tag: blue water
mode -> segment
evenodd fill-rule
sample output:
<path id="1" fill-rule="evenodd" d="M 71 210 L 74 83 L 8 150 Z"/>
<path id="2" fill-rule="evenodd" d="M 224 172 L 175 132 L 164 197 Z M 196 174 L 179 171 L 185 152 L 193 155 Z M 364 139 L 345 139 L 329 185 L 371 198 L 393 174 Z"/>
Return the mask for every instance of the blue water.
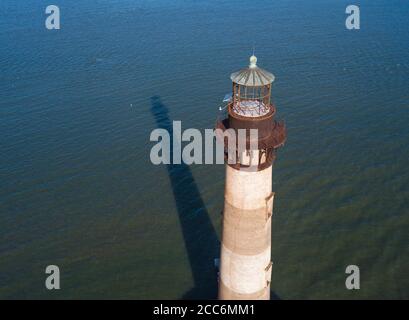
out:
<path id="1" fill-rule="evenodd" d="M 48 30 L 44 27 L 46 0 L 1 0 L 0 8 L 0 298 L 215 298 L 217 285 L 213 261 L 218 255 L 224 180 L 223 165 L 153 166 L 149 159 L 151 131 L 157 127 L 168 127 L 171 120 L 181 120 L 183 128 L 213 128 L 221 99 L 231 88 L 230 73 L 246 66 L 254 44 L 259 65 L 276 75 L 273 93 L 279 119 L 285 119 L 288 130 L 287 144 L 279 151 L 273 172 L 275 196 L 272 245 L 273 272 L 272 289 L 274 296 L 283 299 L 363 299 L 409 299 L 409 211 L 409 125 L 409 5 L 407 1 L 366 0 L 354 2 L 361 7 L 361 30 L 352 32 L 345 28 L 345 8 L 351 1 L 244 1 L 240 0 L 196 1 L 87 0 L 75 2 L 63 0 L 54 3 L 61 9 L 61 30 Z M 57 264 L 61 271 L 61 291 L 45 290 L 45 266 Z M 350 291 L 345 288 L 345 267 L 352 264 L 359 265 L 361 273 L 361 290 Z"/>

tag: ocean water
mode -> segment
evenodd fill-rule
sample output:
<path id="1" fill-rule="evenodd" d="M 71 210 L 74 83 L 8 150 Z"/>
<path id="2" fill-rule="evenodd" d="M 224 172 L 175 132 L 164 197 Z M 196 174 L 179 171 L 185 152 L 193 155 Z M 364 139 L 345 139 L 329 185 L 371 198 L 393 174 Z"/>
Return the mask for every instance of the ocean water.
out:
<path id="1" fill-rule="evenodd" d="M 404 0 L 377 0 L 353 1 L 361 8 L 361 30 L 350 31 L 345 28 L 345 8 L 351 1 L 261 1 L 223 0 L 181 1 L 93 0 L 52 2 L 61 9 L 61 30 L 48 30 L 44 27 L 46 0 L 1 0 L 0 8 L 0 298 L 60 299 L 65 298 L 121 298 L 144 299 L 216 298 L 217 288 L 213 259 L 218 257 L 224 182 L 224 165 L 154 166 L 150 161 L 150 132 L 157 127 L 168 128 L 173 120 L 182 120 L 182 128 L 213 128 L 222 96 L 231 89 L 229 74 L 247 65 L 254 45 L 259 65 L 275 74 L 273 93 L 279 119 L 285 119 L 288 130 L 288 142 L 279 152 L 273 171 L 273 188 L 276 193 L 273 218 L 272 252 L 273 268 L 272 285 L 273 297 L 281 299 L 409 299 L 409 166 L 409 3 Z M 61 290 L 47 291 L 44 285 L 46 265 L 58 265 L 61 272 Z M 345 290 L 345 268 L 349 265 L 359 265 L 361 276 L 360 290 Z"/>

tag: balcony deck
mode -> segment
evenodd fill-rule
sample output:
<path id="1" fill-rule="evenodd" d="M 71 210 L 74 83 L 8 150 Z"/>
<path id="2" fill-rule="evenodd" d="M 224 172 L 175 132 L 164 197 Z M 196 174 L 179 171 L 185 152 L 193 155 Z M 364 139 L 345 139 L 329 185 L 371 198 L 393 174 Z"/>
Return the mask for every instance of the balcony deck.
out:
<path id="1" fill-rule="evenodd" d="M 284 121 L 278 121 L 274 120 L 274 125 L 272 130 L 270 134 L 266 137 L 262 138 L 258 140 L 258 149 L 268 148 L 272 148 L 274 149 L 278 148 L 284 144 L 286 140 L 287 134 L 285 125 Z M 215 129 L 219 129 L 223 132 L 230 128 L 229 123 L 229 118 L 224 118 L 226 119 L 216 121 Z M 224 141 L 225 147 L 230 148 L 227 145 L 228 140 L 227 137 L 219 134 L 215 134 L 220 141 Z M 248 148 L 250 144 L 249 137 L 246 137 L 246 144 Z M 238 146 L 229 146 L 235 148 Z"/>
<path id="2" fill-rule="evenodd" d="M 262 102 L 255 100 L 243 100 L 245 101 L 236 102 L 232 107 L 233 112 L 241 116 L 248 117 L 258 117 L 266 115 L 270 110 L 270 106 L 266 105 Z"/>

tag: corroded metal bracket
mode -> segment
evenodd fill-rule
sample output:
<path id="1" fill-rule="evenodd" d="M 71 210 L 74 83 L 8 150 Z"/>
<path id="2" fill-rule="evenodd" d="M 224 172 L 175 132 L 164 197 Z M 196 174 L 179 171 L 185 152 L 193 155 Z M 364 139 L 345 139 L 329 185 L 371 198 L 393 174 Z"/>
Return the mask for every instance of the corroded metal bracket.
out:
<path id="1" fill-rule="evenodd" d="M 266 221 L 272 216 L 273 212 L 273 203 L 275 194 L 273 191 L 266 199 Z"/>
<path id="2" fill-rule="evenodd" d="M 271 260 L 267 266 L 266 265 L 265 271 L 266 287 L 269 287 L 267 286 L 271 283 L 272 269 L 272 264 L 273 264 Z"/>

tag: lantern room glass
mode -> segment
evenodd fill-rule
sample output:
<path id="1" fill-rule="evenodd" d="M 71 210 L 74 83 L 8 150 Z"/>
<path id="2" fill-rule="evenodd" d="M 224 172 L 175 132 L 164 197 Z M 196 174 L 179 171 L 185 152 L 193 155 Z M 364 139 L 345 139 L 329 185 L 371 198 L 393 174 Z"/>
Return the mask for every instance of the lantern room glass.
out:
<path id="1" fill-rule="evenodd" d="M 249 117 L 256 117 L 266 115 L 270 110 L 271 83 L 263 86 L 249 86 L 233 83 L 233 100 L 232 105 L 233 111 L 239 115 Z"/>

